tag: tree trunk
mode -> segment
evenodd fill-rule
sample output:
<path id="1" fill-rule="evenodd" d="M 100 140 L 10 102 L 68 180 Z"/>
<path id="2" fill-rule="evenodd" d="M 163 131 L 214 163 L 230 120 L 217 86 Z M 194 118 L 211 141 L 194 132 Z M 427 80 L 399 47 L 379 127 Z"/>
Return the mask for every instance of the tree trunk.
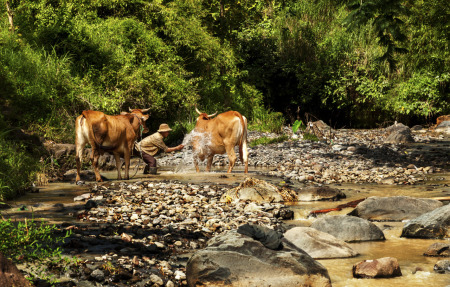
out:
<path id="1" fill-rule="evenodd" d="M 13 34 L 15 31 L 14 24 L 13 22 L 14 14 L 10 7 L 10 5 L 9 1 L 6 1 L 6 5 L 8 17 L 10 25 L 10 29 L 9 29 Z"/>

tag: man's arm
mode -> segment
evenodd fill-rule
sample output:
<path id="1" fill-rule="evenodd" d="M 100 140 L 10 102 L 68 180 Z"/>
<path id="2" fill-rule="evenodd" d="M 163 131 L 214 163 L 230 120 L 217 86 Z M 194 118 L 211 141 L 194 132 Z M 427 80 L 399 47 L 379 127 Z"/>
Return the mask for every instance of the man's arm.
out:
<path id="1" fill-rule="evenodd" d="M 175 147 L 169 148 L 168 147 L 166 151 L 167 153 L 175 151 L 180 150 L 185 146 L 181 144 Z"/>

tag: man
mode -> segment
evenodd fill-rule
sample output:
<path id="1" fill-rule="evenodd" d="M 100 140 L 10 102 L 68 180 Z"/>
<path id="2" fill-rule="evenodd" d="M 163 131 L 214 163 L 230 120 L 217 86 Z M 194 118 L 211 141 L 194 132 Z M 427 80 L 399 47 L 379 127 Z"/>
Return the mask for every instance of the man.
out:
<path id="1" fill-rule="evenodd" d="M 167 124 L 163 123 L 160 126 L 157 132 L 145 138 L 140 142 L 136 144 L 136 149 L 142 153 L 142 157 L 145 163 L 147 164 L 144 169 L 144 174 L 157 174 L 157 169 L 156 160 L 154 156 L 161 150 L 167 153 L 175 151 L 180 150 L 185 146 L 181 144 L 175 147 L 170 148 L 164 143 L 163 139 L 167 137 L 172 130 Z"/>

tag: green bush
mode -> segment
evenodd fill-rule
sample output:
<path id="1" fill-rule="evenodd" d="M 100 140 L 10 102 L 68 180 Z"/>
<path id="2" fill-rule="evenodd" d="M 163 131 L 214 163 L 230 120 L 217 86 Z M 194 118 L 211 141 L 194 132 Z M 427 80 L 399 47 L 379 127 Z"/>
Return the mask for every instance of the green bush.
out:
<path id="1" fill-rule="evenodd" d="M 12 222 L 11 219 L 6 220 L 4 219 L 0 221 L 0 252 L 15 262 L 24 262 L 41 261 L 48 258 L 60 257 L 62 251 L 58 244 L 62 243 L 64 239 L 70 236 L 71 232 L 69 231 L 64 235 L 66 236 L 55 235 L 57 229 L 55 225 L 47 225 L 44 221 L 40 222 L 25 219 L 25 221 L 16 223 Z"/>
<path id="2" fill-rule="evenodd" d="M 29 187 L 35 175 L 35 173 L 38 168 L 38 160 L 29 153 L 25 145 L 6 138 L 8 131 L 2 130 L 0 128 L 0 201 L 13 199 L 19 195 L 23 194 L 26 188 Z"/>
<path id="3" fill-rule="evenodd" d="M 261 106 L 255 106 L 252 119 L 248 125 L 248 129 L 253 130 L 264 132 L 269 132 L 280 133 L 285 121 L 282 113 L 270 111 Z"/>

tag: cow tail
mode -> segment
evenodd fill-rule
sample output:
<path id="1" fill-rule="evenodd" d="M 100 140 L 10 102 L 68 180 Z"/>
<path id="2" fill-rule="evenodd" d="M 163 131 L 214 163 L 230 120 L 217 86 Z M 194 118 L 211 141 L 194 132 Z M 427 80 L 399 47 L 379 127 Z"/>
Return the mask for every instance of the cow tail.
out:
<path id="1" fill-rule="evenodd" d="M 236 113 L 236 116 L 238 116 L 240 120 L 241 128 L 243 129 L 241 135 L 239 142 L 239 145 L 243 145 L 241 144 L 245 141 L 247 141 L 247 121 L 240 113 Z"/>

